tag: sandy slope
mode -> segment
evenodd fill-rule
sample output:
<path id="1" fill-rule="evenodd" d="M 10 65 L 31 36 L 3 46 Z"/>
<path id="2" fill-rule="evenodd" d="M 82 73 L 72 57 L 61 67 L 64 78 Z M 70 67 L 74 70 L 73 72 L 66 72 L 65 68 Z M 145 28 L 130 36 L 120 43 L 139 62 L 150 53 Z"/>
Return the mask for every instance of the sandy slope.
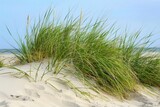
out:
<path id="1" fill-rule="evenodd" d="M 36 62 L 24 65 L 15 66 L 15 67 L 24 71 L 31 75 L 36 82 L 34 82 L 31 78 L 30 81 L 26 78 L 19 78 L 23 75 L 11 75 L 11 73 L 7 74 L 0 75 L 0 107 L 160 107 L 160 99 L 158 95 L 160 93 L 154 95 L 150 93 L 144 89 L 139 90 L 139 92 L 135 93 L 133 93 L 129 99 L 130 100 L 127 100 L 121 101 L 111 96 L 107 95 L 102 95 L 106 97 L 103 97 L 89 89 L 80 82 L 74 75 L 69 73 L 69 71 L 63 70 L 63 74 L 60 74 L 56 76 L 55 75 L 51 76 L 51 73 L 46 74 L 41 81 L 41 77 L 44 71 L 46 71 L 47 63 L 46 61 L 42 62 L 43 63 Z M 18 71 L 16 70 L 5 67 L 2 68 L 0 68 L 0 73 L 14 72 L 14 73 Z M 90 95 L 94 95 L 96 96 L 92 98 L 79 94 L 77 90 L 75 90 L 75 86 L 76 87 L 83 92 L 91 93 Z M 10 57 L 15 57 L 8 54 L 8 55 L 2 57 L 2 55 L 1 54 L 1 58 L 8 58 L 8 60 L 5 60 L 6 65 L 7 63 L 11 64 L 13 63 L 10 63 L 9 59 L 13 59 Z M 35 78 L 36 72 L 39 66 L 40 64 L 40 68 L 37 73 L 38 77 L 37 79 Z M 73 87 L 70 83 L 70 82 L 75 85 Z"/>

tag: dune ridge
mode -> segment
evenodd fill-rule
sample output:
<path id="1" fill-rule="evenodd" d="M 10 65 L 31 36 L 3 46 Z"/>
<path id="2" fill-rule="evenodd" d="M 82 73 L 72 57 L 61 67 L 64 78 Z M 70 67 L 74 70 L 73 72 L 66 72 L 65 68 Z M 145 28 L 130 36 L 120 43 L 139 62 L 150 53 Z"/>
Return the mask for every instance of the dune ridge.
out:
<path id="1" fill-rule="evenodd" d="M 32 76 L 34 80 L 35 78 L 36 72 L 39 65 L 41 65 L 38 71 L 38 73 L 35 81 L 31 79 L 27 79 L 24 75 L 18 74 L 15 75 L 16 72 L 17 74 L 17 70 L 6 67 L 4 67 L 0 68 L 0 75 L 0 107 L 160 107 L 160 93 L 157 89 L 156 93 L 150 91 L 145 88 L 140 88 L 138 92 L 131 94 L 131 96 L 126 100 L 122 101 L 104 93 L 98 94 L 83 84 L 72 74 L 67 72 L 67 70 L 63 69 L 63 74 L 59 74 L 55 76 L 48 75 L 46 74 L 41 81 L 41 77 L 46 69 L 47 63 L 45 59 L 44 61 L 40 62 L 33 62 L 28 64 L 22 65 L 17 65 L 13 67 L 17 67 L 16 68 L 28 73 L 28 74 L 31 73 L 31 78 Z M 14 59 L 14 61 L 16 60 L 14 55 L 10 54 L 1 54 L 1 59 L 6 58 L 8 59 L 4 60 L 2 60 L 6 63 L 4 64 L 9 66 L 15 64 L 11 61 Z M 85 92 L 90 93 L 91 97 L 87 95 L 83 95 L 77 92 L 76 88 L 80 90 L 81 92 Z M 70 80 L 73 85 L 69 84 Z"/>

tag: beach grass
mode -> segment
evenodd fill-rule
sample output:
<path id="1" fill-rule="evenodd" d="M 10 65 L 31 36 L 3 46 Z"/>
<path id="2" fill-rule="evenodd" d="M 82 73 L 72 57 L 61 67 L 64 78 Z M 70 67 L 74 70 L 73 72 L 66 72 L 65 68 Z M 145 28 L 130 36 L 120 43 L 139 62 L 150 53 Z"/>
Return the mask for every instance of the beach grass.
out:
<path id="1" fill-rule="evenodd" d="M 106 20 L 97 19 L 95 22 L 91 20 L 83 18 L 82 12 L 79 17 L 73 17 L 69 12 L 66 16 L 62 21 L 53 17 L 53 10 L 49 9 L 45 14 L 42 19 L 39 19 L 37 23 L 35 22 L 33 26 L 29 30 L 29 20 L 28 20 L 25 39 L 20 39 L 17 43 L 19 47 L 17 50 L 20 54 L 15 54 L 20 60 L 23 63 L 27 63 L 35 61 L 39 61 L 47 58 L 51 58 L 51 62 L 49 66 L 54 67 L 54 74 L 58 74 L 61 70 L 67 66 L 74 68 L 71 72 L 73 72 L 82 82 L 90 87 L 95 90 L 107 93 L 121 98 L 125 98 L 129 93 L 135 91 L 136 87 L 136 84 L 142 83 L 155 86 L 158 86 L 159 82 L 160 73 L 159 69 L 160 61 L 154 57 L 143 57 L 144 48 L 149 45 L 148 38 L 149 40 L 150 35 L 143 38 L 144 42 L 140 44 L 136 44 L 142 39 L 136 39 L 140 36 L 140 32 L 136 32 L 132 35 L 128 35 L 125 31 L 125 36 L 119 36 L 115 34 L 116 30 L 114 25 L 108 25 Z"/>
<path id="2" fill-rule="evenodd" d="M 101 90 L 108 93 L 123 97 L 126 96 L 129 91 L 133 91 L 135 87 L 136 82 L 136 78 L 132 72 L 130 68 L 128 68 L 123 61 L 121 54 L 116 46 L 117 38 L 111 40 L 107 38 L 113 33 L 114 28 L 105 28 L 106 24 L 106 22 L 101 20 L 95 22 L 91 27 L 91 25 L 87 25 L 87 27 L 86 27 L 88 31 L 84 30 L 79 36 L 75 38 L 76 40 L 74 41 L 82 41 L 80 42 L 76 42 L 74 46 L 76 46 L 73 61 L 73 63 L 81 78 L 86 81 L 89 86 L 91 86 L 96 89 Z M 94 84 L 93 82 L 89 81 L 94 81 Z"/>
<path id="3" fill-rule="evenodd" d="M 2 61 L 0 61 L 0 67 L 3 67 L 4 65 Z"/>
<path id="4" fill-rule="evenodd" d="M 142 84 L 149 86 L 160 86 L 160 60 L 158 56 L 158 54 L 154 54 L 154 49 L 150 50 L 152 53 L 149 54 L 151 55 L 144 55 L 146 51 L 146 47 L 147 49 L 152 43 L 152 41 L 150 41 L 152 36 L 152 34 L 148 34 L 148 35 L 143 37 L 139 34 L 141 34 L 141 31 L 136 31 L 132 36 L 128 36 L 127 34 L 123 37 L 122 38 L 120 43 L 120 47 L 122 51 L 123 57 L 124 55 L 124 60 L 126 63 L 126 64 L 130 66 L 132 70 L 137 76 L 137 77 Z"/>
<path id="5" fill-rule="evenodd" d="M 137 62 L 135 59 L 136 63 L 135 61 L 132 66 L 134 66 L 133 68 L 137 75 L 137 76 L 141 82 L 142 83 L 145 85 L 150 86 L 154 86 L 159 87 L 160 85 L 160 61 L 159 59 L 147 58 L 143 57 L 145 58 L 140 58 Z"/>

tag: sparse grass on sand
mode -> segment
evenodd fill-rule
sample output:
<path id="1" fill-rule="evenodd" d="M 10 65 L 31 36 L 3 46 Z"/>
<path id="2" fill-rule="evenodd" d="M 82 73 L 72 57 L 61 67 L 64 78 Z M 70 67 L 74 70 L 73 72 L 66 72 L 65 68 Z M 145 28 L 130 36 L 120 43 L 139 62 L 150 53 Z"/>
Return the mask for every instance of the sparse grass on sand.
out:
<path id="1" fill-rule="evenodd" d="M 77 72 L 75 73 L 83 82 L 93 89 L 99 91 L 107 92 L 109 94 L 117 96 L 121 98 L 127 97 L 125 96 L 129 94 L 129 92 L 134 91 L 139 81 L 146 84 L 150 85 L 159 86 L 160 76 L 159 61 L 152 57 L 142 57 L 142 54 L 146 46 L 140 48 L 135 44 L 137 43 L 136 39 L 139 34 L 138 32 L 133 35 L 129 35 L 122 37 L 118 37 L 115 32 L 114 26 L 108 26 L 106 21 L 100 20 L 93 21 L 87 19 L 83 20 L 81 13 L 79 17 L 74 18 L 69 12 L 66 16 L 63 21 L 57 20 L 52 15 L 54 16 L 51 9 L 44 15 L 43 19 L 39 20 L 37 24 L 35 23 L 33 27 L 29 31 L 27 26 L 27 33 L 26 31 L 25 41 L 21 40 L 17 41 L 19 48 L 17 49 L 20 53 L 15 55 L 24 63 L 28 62 L 37 61 L 41 60 L 45 58 L 50 58 L 52 59 L 51 63 L 55 69 L 53 73 L 58 74 L 64 66 L 69 66 L 75 69 Z M 145 44 L 149 44 L 146 41 Z"/>

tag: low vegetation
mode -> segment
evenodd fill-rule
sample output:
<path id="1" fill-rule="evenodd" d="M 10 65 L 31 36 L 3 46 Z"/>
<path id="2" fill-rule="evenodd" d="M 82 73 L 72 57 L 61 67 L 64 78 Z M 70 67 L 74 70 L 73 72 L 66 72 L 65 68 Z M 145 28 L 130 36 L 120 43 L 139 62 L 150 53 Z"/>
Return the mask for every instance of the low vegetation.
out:
<path id="1" fill-rule="evenodd" d="M 0 67 L 3 67 L 3 63 L 4 62 L 0 61 Z"/>
<path id="2" fill-rule="evenodd" d="M 143 54 L 146 47 L 150 45 L 149 40 L 150 36 L 146 36 L 140 40 L 139 38 L 140 32 L 136 32 L 134 35 L 124 34 L 126 36 L 120 36 L 116 33 L 116 29 L 112 25 L 108 26 L 107 21 L 99 20 L 94 21 L 86 19 L 84 21 L 81 13 L 79 17 L 74 18 L 69 12 L 63 20 L 56 20 L 56 18 L 52 17 L 53 14 L 52 9 L 46 12 L 43 18 L 38 21 L 31 29 L 27 28 L 26 36 L 24 41 L 21 39 L 17 42 L 19 46 L 18 50 L 20 54 L 16 55 L 23 63 L 30 63 L 28 62 L 43 60 L 44 58 L 48 58 L 52 59 L 52 65 L 55 69 L 52 73 L 58 74 L 61 70 L 67 66 L 74 68 L 76 76 L 86 84 L 93 89 L 99 91 L 107 92 L 109 94 L 117 96 L 123 98 L 127 96 L 131 91 L 135 91 L 136 85 L 140 82 L 148 85 L 159 86 L 160 76 L 160 61 L 153 56 L 151 57 L 144 57 Z"/>
<path id="3" fill-rule="evenodd" d="M 151 51 L 152 53 L 144 55 L 146 51 L 145 49 L 151 45 L 151 42 L 149 42 L 152 36 L 151 34 L 142 38 L 140 38 L 140 33 L 139 31 L 135 33 L 134 36 L 128 36 L 124 37 L 120 43 L 120 47 L 121 47 L 124 58 L 124 61 L 131 67 L 132 71 L 134 71 L 141 83 L 146 84 L 144 85 L 155 86 L 160 86 L 160 59 L 159 59 L 157 54 L 154 53 L 155 50 L 153 49 L 148 50 L 148 52 Z M 135 48 L 138 47 L 140 48 Z"/>

